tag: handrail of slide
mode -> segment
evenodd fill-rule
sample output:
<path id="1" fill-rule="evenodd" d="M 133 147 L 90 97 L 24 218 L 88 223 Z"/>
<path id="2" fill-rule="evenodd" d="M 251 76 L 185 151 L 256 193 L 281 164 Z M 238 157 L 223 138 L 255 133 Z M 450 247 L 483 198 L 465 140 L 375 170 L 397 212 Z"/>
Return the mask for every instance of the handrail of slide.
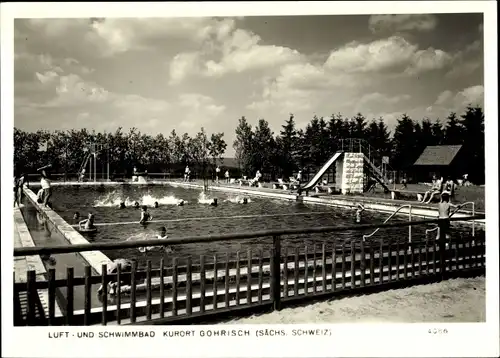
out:
<path id="1" fill-rule="evenodd" d="M 463 207 L 469 204 L 471 204 L 472 208 L 472 214 L 474 217 L 475 213 L 475 203 L 473 202 L 466 202 L 462 204 L 461 204 L 450 214 L 450 218 L 456 213 Z M 434 231 L 439 229 L 439 226 L 437 226 L 431 229 L 428 229 L 424 232 L 427 234 Z M 472 220 L 472 235 L 474 238 L 475 234 L 475 220 Z"/>
<path id="2" fill-rule="evenodd" d="M 411 211 L 411 205 L 407 204 L 405 205 L 403 205 L 396 209 L 383 223 L 384 224 L 388 222 L 391 219 L 402 209 L 406 207 L 410 209 Z M 363 235 L 363 241 L 372 236 L 381 229 L 379 228 L 381 227 L 377 228 L 372 232 L 373 233 L 367 235 Z"/>

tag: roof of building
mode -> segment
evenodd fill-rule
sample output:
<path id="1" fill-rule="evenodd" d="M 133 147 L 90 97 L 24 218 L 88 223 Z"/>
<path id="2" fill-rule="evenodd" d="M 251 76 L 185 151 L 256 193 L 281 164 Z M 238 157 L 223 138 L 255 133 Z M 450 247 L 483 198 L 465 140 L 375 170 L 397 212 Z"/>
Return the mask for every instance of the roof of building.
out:
<path id="1" fill-rule="evenodd" d="M 414 164 L 416 166 L 446 166 L 450 165 L 462 147 L 462 145 L 439 145 L 437 146 L 427 146 L 419 157 Z"/>

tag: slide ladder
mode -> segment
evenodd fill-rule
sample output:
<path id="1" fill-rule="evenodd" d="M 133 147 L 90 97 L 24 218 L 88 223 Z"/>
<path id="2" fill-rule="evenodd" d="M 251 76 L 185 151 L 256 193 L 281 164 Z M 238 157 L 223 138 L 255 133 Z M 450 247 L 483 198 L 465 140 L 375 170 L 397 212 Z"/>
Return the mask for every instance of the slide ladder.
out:
<path id="1" fill-rule="evenodd" d="M 370 161 L 368 157 L 364 154 L 365 166 L 368 170 L 372 177 L 383 187 L 386 192 L 390 192 L 390 190 L 388 186 L 388 181 L 383 175 L 379 168 L 376 167 L 374 163 Z"/>
<path id="2" fill-rule="evenodd" d="M 411 212 L 412 206 L 410 205 L 402 205 L 393 212 L 382 224 L 384 224 L 391 220 L 396 214 L 404 208 L 408 208 L 409 210 L 409 221 L 411 222 L 412 217 Z M 376 228 L 372 233 L 367 235 L 363 235 L 363 241 L 367 240 L 366 239 L 371 237 L 380 230 L 380 226 L 379 228 Z M 411 226 L 409 226 L 409 240 L 411 243 Z"/>
<path id="3" fill-rule="evenodd" d="M 83 170 L 84 169 L 85 169 L 92 154 L 89 152 L 88 152 L 85 157 L 82 163 L 78 172 L 78 174 L 81 174 Z"/>

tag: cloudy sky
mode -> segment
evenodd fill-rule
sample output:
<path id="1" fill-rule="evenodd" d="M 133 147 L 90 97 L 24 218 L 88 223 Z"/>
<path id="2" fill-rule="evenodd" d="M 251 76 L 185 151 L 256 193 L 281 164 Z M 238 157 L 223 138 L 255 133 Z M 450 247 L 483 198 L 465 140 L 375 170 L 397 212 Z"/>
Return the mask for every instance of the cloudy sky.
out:
<path id="1" fill-rule="evenodd" d="M 147 133 L 169 133 L 173 128 L 179 133 L 195 134 L 203 125 L 209 133 L 223 131 L 227 142 L 232 143 L 238 118 L 245 115 L 252 125 L 264 117 L 276 133 L 290 113 L 294 113 L 299 126 L 303 126 L 315 115 L 327 117 L 338 112 L 350 117 L 360 111 L 369 119 L 383 116 L 391 129 L 399 115 L 407 113 L 414 118 L 444 118 L 451 110 L 460 112 L 468 103 L 483 105 L 483 49 L 482 14 L 441 14 L 437 15 L 360 15 L 212 18 L 102 19 L 15 19 L 14 125 L 22 130 L 88 128 L 98 131 L 113 131 L 120 126 L 126 129 L 134 126 Z M 226 156 L 234 153 L 230 144 Z"/>

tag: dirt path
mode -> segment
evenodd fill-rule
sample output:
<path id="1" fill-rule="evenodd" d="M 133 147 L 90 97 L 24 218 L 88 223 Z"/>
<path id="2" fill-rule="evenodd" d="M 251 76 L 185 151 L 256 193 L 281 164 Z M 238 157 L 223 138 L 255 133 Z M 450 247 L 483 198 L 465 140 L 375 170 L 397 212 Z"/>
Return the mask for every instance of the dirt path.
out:
<path id="1" fill-rule="evenodd" d="M 384 323 L 443 322 L 484 322 L 486 318 L 485 307 L 485 277 L 450 280 L 438 283 L 417 286 L 368 295 L 316 303 L 303 307 L 289 308 L 267 314 L 234 320 L 225 324 L 282 324 L 315 323 L 362 323 L 373 322 Z"/>

